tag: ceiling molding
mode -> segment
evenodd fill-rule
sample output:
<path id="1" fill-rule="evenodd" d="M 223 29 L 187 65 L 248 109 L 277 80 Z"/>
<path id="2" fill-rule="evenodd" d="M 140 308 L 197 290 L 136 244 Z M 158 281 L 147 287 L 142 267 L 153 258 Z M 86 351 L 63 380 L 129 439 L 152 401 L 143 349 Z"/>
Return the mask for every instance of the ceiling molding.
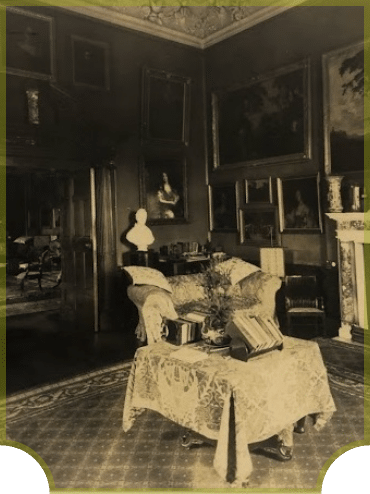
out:
<path id="1" fill-rule="evenodd" d="M 101 6 L 77 6 L 65 4 L 58 8 L 70 11 L 76 14 L 104 21 L 111 24 L 127 28 L 190 46 L 202 49 L 209 47 L 240 32 L 278 15 L 305 1 L 303 0 L 295 0 L 288 2 L 281 1 L 279 6 L 247 7 L 133 7 L 132 15 L 128 15 L 131 7 Z M 205 9 L 209 9 L 209 13 L 213 15 L 211 21 Z M 228 16 L 226 21 L 221 17 L 225 12 Z M 199 8 L 199 14 L 194 10 Z"/>
<path id="2" fill-rule="evenodd" d="M 103 7 L 96 7 L 64 6 L 59 8 L 65 9 L 88 17 L 92 17 L 96 19 L 105 21 L 112 24 L 142 32 L 176 42 L 199 48 L 202 44 L 194 37 L 185 33 L 181 33 L 165 27 L 137 18 L 109 10 Z"/>
<path id="3" fill-rule="evenodd" d="M 201 48 L 206 48 L 226 39 L 236 34 L 252 27 L 260 23 L 278 15 L 289 9 L 293 7 L 293 5 L 289 5 L 291 6 L 279 7 L 271 6 L 259 11 L 252 15 L 221 30 L 207 37 L 203 42 Z"/>

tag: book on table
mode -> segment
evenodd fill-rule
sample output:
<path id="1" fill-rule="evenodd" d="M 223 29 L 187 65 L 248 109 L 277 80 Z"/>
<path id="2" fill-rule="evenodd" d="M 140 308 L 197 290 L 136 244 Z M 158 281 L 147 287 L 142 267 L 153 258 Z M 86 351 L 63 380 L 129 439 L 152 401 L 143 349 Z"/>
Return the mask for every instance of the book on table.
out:
<path id="1" fill-rule="evenodd" d="M 250 355 L 255 355 L 267 352 L 279 348 L 281 349 L 283 344 L 283 335 L 274 320 L 270 317 L 248 315 L 241 313 L 236 313 L 233 318 L 233 324 L 237 327 Z"/>
<path id="2" fill-rule="evenodd" d="M 201 337 L 201 331 L 203 323 L 190 320 L 184 317 L 173 320 L 167 319 L 164 324 L 163 335 L 164 339 L 169 342 L 176 345 L 183 345 L 194 342 L 199 341 Z"/>

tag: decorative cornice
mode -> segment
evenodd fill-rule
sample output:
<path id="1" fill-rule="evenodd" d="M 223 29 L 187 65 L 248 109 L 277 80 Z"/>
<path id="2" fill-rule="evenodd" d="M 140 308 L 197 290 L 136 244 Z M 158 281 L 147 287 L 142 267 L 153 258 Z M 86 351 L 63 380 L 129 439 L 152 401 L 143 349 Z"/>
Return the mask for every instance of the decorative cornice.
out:
<path id="1" fill-rule="evenodd" d="M 79 6 L 69 5 L 67 0 L 61 8 L 85 16 L 101 20 L 113 24 L 142 32 L 197 48 L 204 49 L 266 20 L 278 15 L 291 8 L 303 2 L 303 0 L 296 0 L 292 2 L 284 1 L 275 6 L 223 7 L 191 7 L 179 5 L 172 7 L 165 7 L 152 5 L 139 7 L 84 5 L 84 1 L 79 2 Z"/>

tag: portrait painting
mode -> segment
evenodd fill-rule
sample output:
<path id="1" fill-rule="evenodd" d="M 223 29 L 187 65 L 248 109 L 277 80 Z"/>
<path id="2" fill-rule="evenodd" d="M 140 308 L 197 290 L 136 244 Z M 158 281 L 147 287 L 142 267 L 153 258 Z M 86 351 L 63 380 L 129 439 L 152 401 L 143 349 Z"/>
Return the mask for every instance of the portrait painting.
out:
<path id="1" fill-rule="evenodd" d="M 240 218 L 240 243 L 265 246 L 275 246 L 279 244 L 279 239 L 277 221 L 276 207 L 272 206 L 263 206 L 259 207 L 249 207 L 239 210 Z"/>
<path id="2" fill-rule="evenodd" d="M 333 51 L 323 56 L 324 107 L 325 157 L 325 169 L 327 174 L 340 174 L 344 172 L 362 171 L 364 166 L 364 46 L 363 42 L 343 49 Z"/>
<path id="3" fill-rule="evenodd" d="M 79 86 L 86 86 L 91 88 L 108 90 L 110 86 L 109 67 L 109 47 L 108 43 L 90 40 L 77 36 L 73 35 L 71 39 L 72 41 L 73 69 L 73 84 Z"/>
<path id="4" fill-rule="evenodd" d="M 166 224 L 186 222 L 188 215 L 186 174 L 186 163 L 184 159 L 179 157 L 171 158 L 167 157 L 163 159 L 157 158 L 151 159 L 144 159 L 141 168 L 141 199 L 142 207 L 146 209 L 148 214 L 148 224 Z"/>
<path id="5" fill-rule="evenodd" d="M 278 179 L 278 195 L 279 207 L 280 231 L 311 232 L 322 232 L 322 226 L 319 188 L 320 180 L 319 175 L 307 177 Z"/>
<path id="6" fill-rule="evenodd" d="M 209 186 L 210 221 L 211 231 L 236 231 L 238 226 L 237 209 L 237 186 L 234 182 L 233 184 L 226 184 Z"/>
<path id="7" fill-rule="evenodd" d="M 6 73 L 39 79 L 51 80 L 54 79 L 54 24 L 53 18 L 36 13 L 32 13 L 27 10 L 7 7 L 6 12 Z"/>
<path id="8" fill-rule="evenodd" d="M 245 195 L 246 203 L 271 203 L 273 199 L 272 196 L 272 189 L 271 178 L 264 178 L 260 179 L 249 179 L 245 180 Z"/>
<path id="9" fill-rule="evenodd" d="M 267 76 L 259 78 L 242 87 L 226 91 L 221 91 L 212 97 L 213 111 L 214 169 L 224 165 L 279 162 L 300 158 L 310 158 L 310 136 L 309 65 L 307 61 L 276 71 Z"/>
<path id="10" fill-rule="evenodd" d="M 163 71 L 145 68 L 143 78 L 143 89 L 142 136 L 144 140 L 172 144 L 188 144 L 189 122 L 190 79 Z"/>

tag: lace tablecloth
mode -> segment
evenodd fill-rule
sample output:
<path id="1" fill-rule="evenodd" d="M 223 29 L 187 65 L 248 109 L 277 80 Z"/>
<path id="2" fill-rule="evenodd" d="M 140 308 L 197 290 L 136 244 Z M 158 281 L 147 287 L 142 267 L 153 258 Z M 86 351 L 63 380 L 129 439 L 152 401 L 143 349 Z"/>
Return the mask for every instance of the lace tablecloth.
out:
<path id="1" fill-rule="evenodd" d="M 276 350 L 245 362 L 230 358 L 211 354 L 206 359 L 195 362 L 186 362 L 175 357 L 176 347 L 166 342 L 161 342 L 137 349 L 128 384 L 123 413 L 123 428 L 125 432 L 132 427 L 137 416 L 147 409 L 157 411 L 167 418 L 208 438 L 217 440 L 214 462 L 215 469 L 226 481 L 246 482 L 253 468 L 249 452 L 248 445 L 292 430 L 293 424 L 301 418 L 309 414 L 316 414 L 316 428 L 321 428 L 336 410 L 330 390 L 326 371 L 318 345 L 314 342 L 285 337 L 283 351 Z"/>

